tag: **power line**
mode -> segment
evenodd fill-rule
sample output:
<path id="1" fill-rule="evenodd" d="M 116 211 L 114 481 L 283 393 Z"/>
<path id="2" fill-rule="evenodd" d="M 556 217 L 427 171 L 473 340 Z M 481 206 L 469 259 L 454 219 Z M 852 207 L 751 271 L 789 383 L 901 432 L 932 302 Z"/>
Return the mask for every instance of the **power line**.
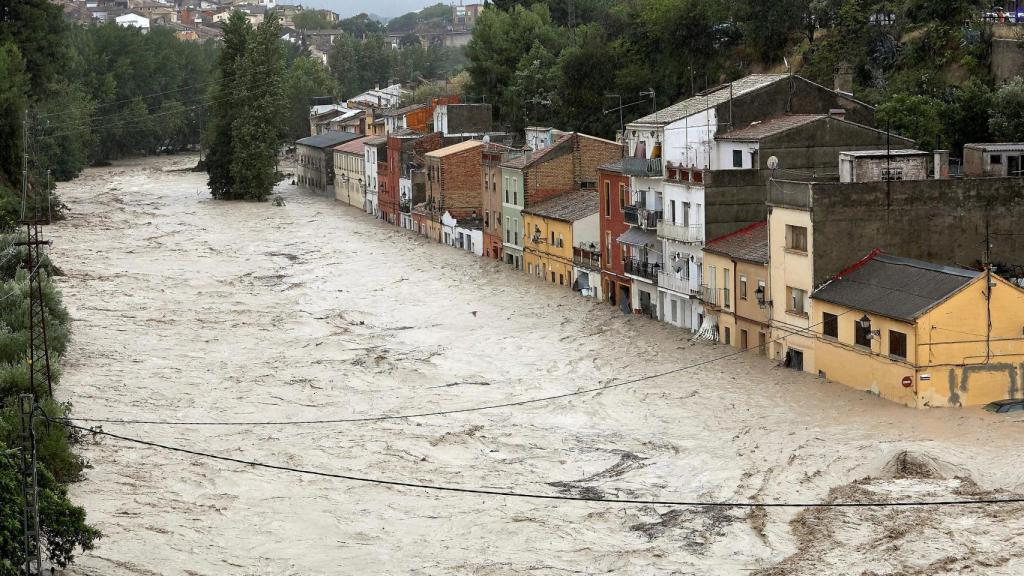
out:
<path id="1" fill-rule="evenodd" d="M 87 418 L 70 417 L 65 420 L 71 421 L 99 423 L 186 426 L 278 426 L 373 422 L 448 415 L 482 411 L 533 404 L 593 393 L 654 379 L 699 367 L 743 354 L 751 350 L 764 348 L 760 345 L 741 349 L 737 351 L 670 370 L 625 381 L 554 395 L 488 405 L 447 410 L 406 414 L 329 419 L 274 421 L 179 421 Z M 764 346 L 770 343 L 781 341 L 798 334 L 795 332 L 766 342 Z M 839 314 L 836 318 L 855 311 L 851 309 Z M 806 330 L 819 326 L 821 322 L 808 326 Z"/>
<path id="2" fill-rule="evenodd" d="M 359 476 L 292 467 L 230 457 L 179 447 L 64 423 L 68 427 L 87 433 L 105 436 L 140 445 L 216 460 L 273 470 L 352 481 L 362 483 L 442 492 L 546 500 L 637 505 L 655 505 L 703 508 L 891 508 L 985 505 L 1024 503 L 1024 497 L 919 501 L 871 502 L 783 502 L 721 501 L 713 502 L 701 501 L 611 498 L 531 493 L 512 490 L 503 490 L 418 483 Z M 44 418 L 60 423 L 57 419 L 51 419 L 43 414 Z"/>

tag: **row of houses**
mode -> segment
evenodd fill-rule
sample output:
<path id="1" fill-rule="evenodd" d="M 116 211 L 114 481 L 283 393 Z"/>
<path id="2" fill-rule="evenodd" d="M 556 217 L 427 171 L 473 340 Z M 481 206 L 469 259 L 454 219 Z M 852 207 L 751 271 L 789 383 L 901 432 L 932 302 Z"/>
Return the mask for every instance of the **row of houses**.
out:
<path id="1" fill-rule="evenodd" d="M 681 338 L 701 338 L 768 356 L 785 367 L 808 372 L 914 407 L 971 405 L 1024 394 L 1018 383 L 1024 376 L 1024 297 L 1013 263 L 1024 264 L 1024 247 L 1015 226 L 1024 213 L 1023 144 L 970 144 L 964 149 L 963 174 L 951 178 L 949 152 L 915 150 L 911 141 L 875 128 L 874 110 L 844 90 L 830 89 L 794 75 L 758 74 L 714 88 L 625 125 L 616 141 L 548 128 L 527 128 L 524 146 L 510 146 L 487 134 L 460 132 L 434 115 L 427 132 L 403 127 L 375 137 L 333 131 L 298 144 L 301 156 L 299 182 L 413 233 L 505 263 L 509 268 L 633 314 L 678 327 Z"/>

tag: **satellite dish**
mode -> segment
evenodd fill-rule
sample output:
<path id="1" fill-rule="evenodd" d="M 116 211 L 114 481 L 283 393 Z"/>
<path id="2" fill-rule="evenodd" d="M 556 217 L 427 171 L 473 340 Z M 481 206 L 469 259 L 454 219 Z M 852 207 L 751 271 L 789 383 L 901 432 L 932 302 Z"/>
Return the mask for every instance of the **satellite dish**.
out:
<path id="1" fill-rule="evenodd" d="M 767 167 L 772 170 L 776 170 L 779 165 L 779 159 L 775 156 L 770 156 L 767 160 Z"/>
<path id="2" fill-rule="evenodd" d="M 486 145 L 490 143 L 491 139 L 489 134 L 485 134 L 482 139 L 484 144 Z"/>

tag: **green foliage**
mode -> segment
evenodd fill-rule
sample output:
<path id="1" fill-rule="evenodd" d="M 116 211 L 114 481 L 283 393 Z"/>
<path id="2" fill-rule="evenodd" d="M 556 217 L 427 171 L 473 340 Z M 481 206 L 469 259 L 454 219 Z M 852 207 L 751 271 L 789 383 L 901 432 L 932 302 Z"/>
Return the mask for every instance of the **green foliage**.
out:
<path id="1" fill-rule="evenodd" d="M 295 14 L 292 20 L 295 28 L 299 30 L 318 30 L 335 28 L 334 26 L 324 15 L 322 11 L 314 10 L 304 10 Z"/>
<path id="2" fill-rule="evenodd" d="M 943 103 L 928 96 L 899 94 L 876 108 L 876 118 L 880 126 L 886 127 L 893 132 L 914 140 L 923 148 L 930 151 L 935 148 L 937 140 L 943 129 Z"/>
<path id="3" fill-rule="evenodd" d="M 282 111 L 286 108 L 284 87 L 286 58 L 284 48 L 279 40 L 281 28 L 278 16 L 272 11 L 254 31 L 240 12 L 234 12 L 225 26 L 224 46 L 219 61 L 221 82 L 211 91 L 212 116 L 207 137 L 210 147 L 206 168 L 212 195 L 219 199 L 263 201 L 269 196 L 278 180 L 276 162 L 278 150 L 287 137 L 287 122 Z"/>
<path id="4" fill-rule="evenodd" d="M 1024 78 L 1018 76 L 1001 87 L 993 94 L 991 114 L 989 122 L 989 127 L 994 137 L 999 140 L 1017 142 L 1024 141 Z"/>
<path id="5" fill-rule="evenodd" d="M 445 78 L 460 67 L 457 50 L 434 44 L 424 49 L 418 40 L 410 39 L 397 49 L 393 49 L 389 41 L 381 33 L 373 33 L 362 40 L 347 34 L 337 37 L 328 56 L 328 64 L 336 80 L 339 95 L 344 98 L 353 96 L 377 85 L 388 85 L 396 82 L 415 83 L 425 80 Z"/>
<path id="6" fill-rule="evenodd" d="M 418 12 L 410 12 L 390 20 L 387 25 L 387 33 L 392 34 L 413 33 L 424 30 L 441 31 L 451 22 L 452 14 L 451 6 L 445 3 L 440 3 L 424 8 Z"/>
<path id="7" fill-rule="evenodd" d="M 295 140 L 309 135 L 309 103 L 313 97 L 328 96 L 333 96 L 337 94 L 336 82 L 330 71 L 317 60 L 306 57 L 298 57 L 292 64 L 288 72 L 285 84 L 285 100 L 287 104 L 287 140 Z"/>

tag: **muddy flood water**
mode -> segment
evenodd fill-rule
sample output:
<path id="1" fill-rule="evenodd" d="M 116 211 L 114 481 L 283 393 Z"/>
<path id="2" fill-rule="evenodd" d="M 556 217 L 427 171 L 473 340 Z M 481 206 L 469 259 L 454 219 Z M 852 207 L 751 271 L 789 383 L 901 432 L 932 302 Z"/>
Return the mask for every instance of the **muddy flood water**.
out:
<path id="1" fill-rule="evenodd" d="M 439 245 L 287 184 L 279 186 L 287 205 L 216 202 L 208 196 L 204 175 L 178 170 L 196 164 L 193 156 L 124 161 L 58 187 L 71 217 L 47 228 L 74 330 L 60 391 L 79 417 L 185 421 L 309 420 L 439 411 L 539 397 L 633 379 L 732 353 L 728 347 L 691 343 L 684 332 L 601 305 L 465 252 Z M 1024 573 L 1024 505 L 893 508 L 707 508 L 560 501 L 428 491 L 256 468 L 98 437 L 81 446 L 92 467 L 71 490 L 105 537 L 67 573 L 78 575 L 534 575 L 591 574 L 930 575 Z M 373 422 L 276 426 L 230 426 L 103 424 L 105 431 L 239 459 L 386 480 L 547 494 L 676 501 L 806 502 L 1005 498 L 1024 491 L 1024 421 L 971 409 L 916 411 L 743 354 L 666 376 L 587 395 L 497 410 Z"/>

